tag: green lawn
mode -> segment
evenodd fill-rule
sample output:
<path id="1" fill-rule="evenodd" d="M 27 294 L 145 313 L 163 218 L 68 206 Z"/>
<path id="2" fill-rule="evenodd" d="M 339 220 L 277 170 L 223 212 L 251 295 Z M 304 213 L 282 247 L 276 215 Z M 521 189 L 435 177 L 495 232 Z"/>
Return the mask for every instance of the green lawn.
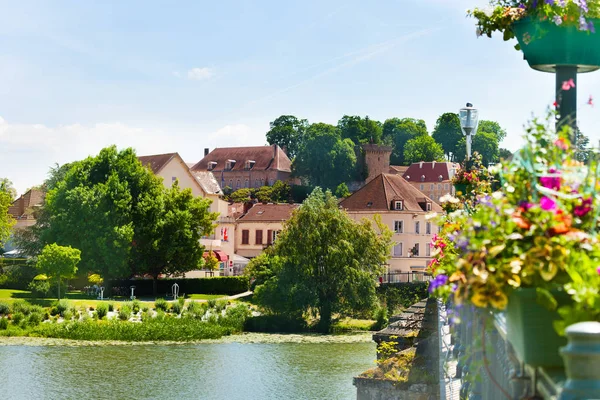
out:
<path id="1" fill-rule="evenodd" d="M 192 294 L 187 297 L 187 298 L 193 300 L 210 300 L 224 298 L 228 296 L 224 294 Z"/>

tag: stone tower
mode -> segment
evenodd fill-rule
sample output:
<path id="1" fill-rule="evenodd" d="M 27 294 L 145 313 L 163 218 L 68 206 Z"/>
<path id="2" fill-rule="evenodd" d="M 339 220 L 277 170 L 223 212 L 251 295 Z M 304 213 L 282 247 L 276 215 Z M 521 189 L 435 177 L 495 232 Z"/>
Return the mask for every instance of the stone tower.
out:
<path id="1" fill-rule="evenodd" d="M 389 173 L 390 169 L 390 157 L 393 149 L 391 146 L 387 146 L 372 144 L 366 144 L 362 146 L 365 154 L 365 163 L 368 173 L 365 183 L 367 183 L 382 173 Z"/>

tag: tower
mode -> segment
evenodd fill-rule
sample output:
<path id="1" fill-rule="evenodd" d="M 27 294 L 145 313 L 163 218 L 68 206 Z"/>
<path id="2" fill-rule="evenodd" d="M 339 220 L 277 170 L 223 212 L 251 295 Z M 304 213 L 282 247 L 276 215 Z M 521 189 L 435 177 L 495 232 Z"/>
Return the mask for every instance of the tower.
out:
<path id="1" fill-rule="evenodd" d="M 364 151 L 365 163 L 368 173 L 365 183 L 369 182 L 377 176 L 383 173 L 389 173 L 390 167 L 390 158 L 392 151 L 392 146 L 387 146 L 372 144 L 366 144 L 362 146 Z"/>

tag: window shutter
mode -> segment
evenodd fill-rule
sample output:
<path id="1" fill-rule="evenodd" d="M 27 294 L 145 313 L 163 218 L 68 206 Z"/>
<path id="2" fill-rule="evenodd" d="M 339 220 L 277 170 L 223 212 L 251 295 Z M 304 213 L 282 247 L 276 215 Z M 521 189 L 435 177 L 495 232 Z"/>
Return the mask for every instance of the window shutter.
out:
<path id="1" fill-rule="evenodd" d="M 242 244 L 246 244 L 245 245 L 249 244 L 249 230 L 242 230 Z"/>
<path id="2" fill-rule="evenodd" d="M 268 245 L 272 244 L 273 240 L 272 242 L 272 230 L 268 230 L 267 233 L 267 243 Z"/>
<path id="3" fill-rule="evenodd" d="M 263 244 L 263 231 L 261 230 L 256 230 L 256 244 L 261 245 Z"/>

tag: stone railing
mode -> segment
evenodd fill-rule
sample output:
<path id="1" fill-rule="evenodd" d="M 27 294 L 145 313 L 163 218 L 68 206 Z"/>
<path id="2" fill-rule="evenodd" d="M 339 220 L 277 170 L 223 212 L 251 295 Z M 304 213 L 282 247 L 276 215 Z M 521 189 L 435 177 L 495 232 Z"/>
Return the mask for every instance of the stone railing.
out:
<path id="1" fill-rule="evenodd" d="M 440 361 L 440 399 L 470 399 L 495 400 L 535 398 L 542 399 L 600 399 L 600 322 L 591 322 L 573 325 L 567 329 L 569 344 L 561 350 L 565 361 L 566 369 L 558 368 L 548 369 L 534 368 L 523 363 L 514 351 L 506 332 L 505 320 L 502 314 L 492 314 L 467 306 L 460 308 L 459 317 L 453 308 L 438 302 L 438 322 Z M 460 318 L 460 323 L 453 323 L 455 319 Z"/>

